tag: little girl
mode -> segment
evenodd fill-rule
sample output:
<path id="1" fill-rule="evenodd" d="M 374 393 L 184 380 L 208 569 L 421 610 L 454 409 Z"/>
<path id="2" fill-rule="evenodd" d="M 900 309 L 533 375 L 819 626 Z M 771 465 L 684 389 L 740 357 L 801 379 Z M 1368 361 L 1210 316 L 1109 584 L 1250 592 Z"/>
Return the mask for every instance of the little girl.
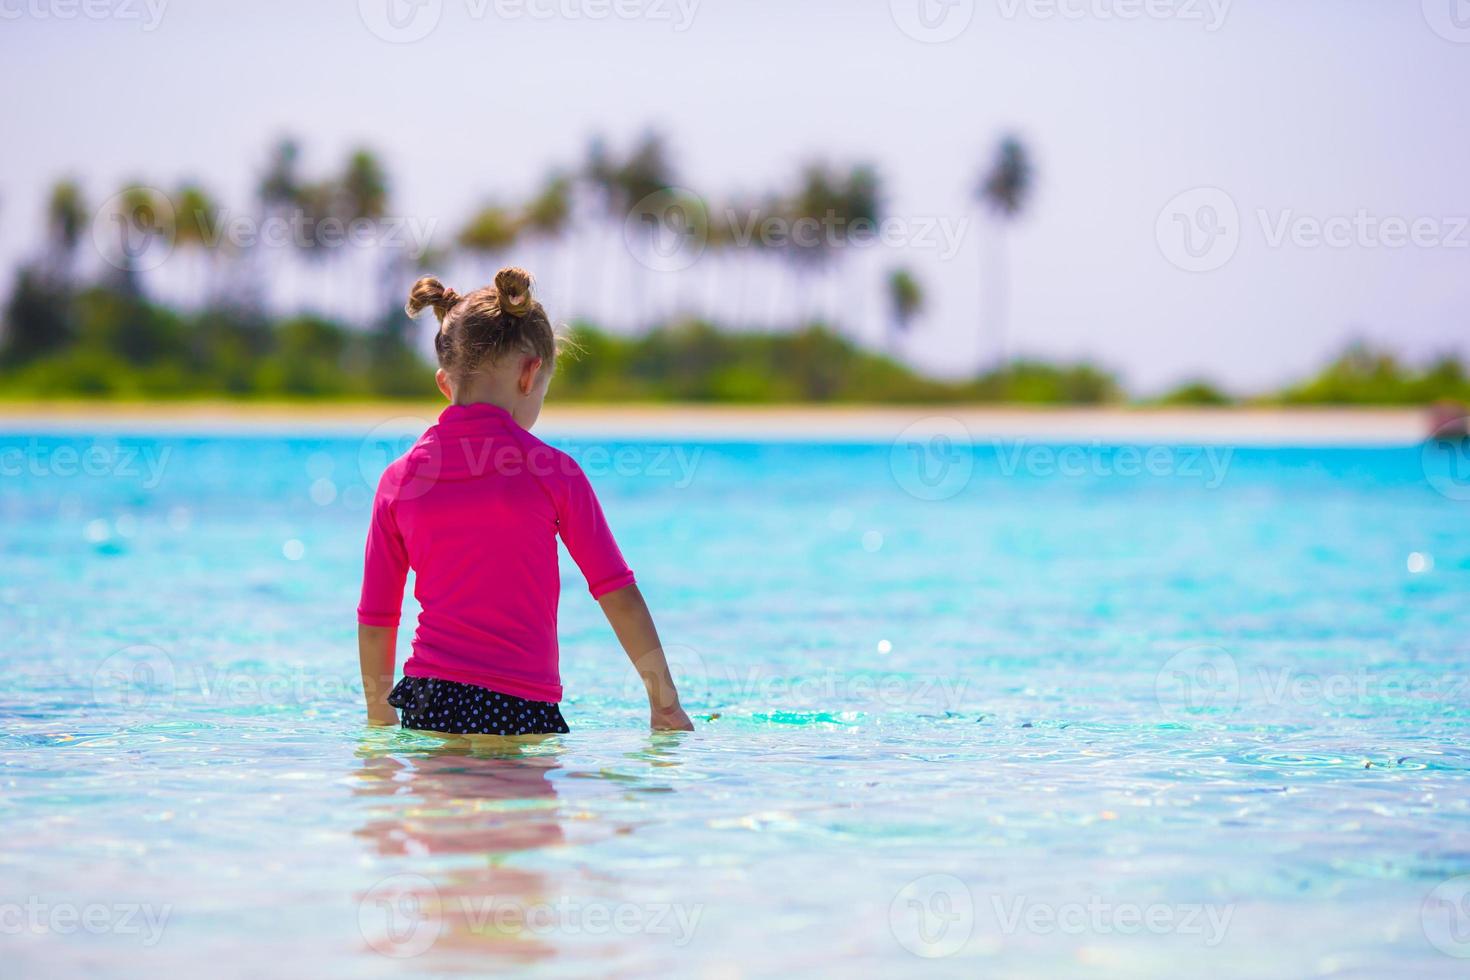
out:
<path id="1" fill-rule="evenodd" d="M 559 342 L 524 270 L 506 267 L 492 285 L 462 296 L 431 277 L 414 284 L 406 308 L 411 317 L 432 306 L 440 325 L 435 341 L 438 387 L 451 404 L 411 449 L 384 471 L 374 501 L 358 617 L 361 668 L 370 724 L 395 725 L 402 710 L 402 727 L 446 734 L 520 735 L 568 732 L 557 703 L 561 698 L 557 636 L 559 581 L 556 537 L 562 538 L 648 691 L 653 729 L 693 730 L 672 680 L 651 615 L 613 538 L 591 485 L 574 460 L 531 435 L 553 372 Z M 395 642 L 408 569 L 416 571 L 415 595 L 422 608 L 402 680 L 394 687 Z"/>

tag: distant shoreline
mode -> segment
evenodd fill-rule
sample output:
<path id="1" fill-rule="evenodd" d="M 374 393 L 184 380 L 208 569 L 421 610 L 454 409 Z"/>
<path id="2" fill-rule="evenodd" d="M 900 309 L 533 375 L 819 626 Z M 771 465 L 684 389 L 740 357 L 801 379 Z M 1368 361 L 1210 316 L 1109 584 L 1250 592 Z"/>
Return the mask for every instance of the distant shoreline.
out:
<path id="1" fill-rule="evenodd" d="M 960 434 L 975 440 L 1026 439 L 1055 442 L 1123 441 L 1280 446 L 1388 446 L 1417 444 L 1429 433 L 1428 411 L 1415 408 L 1238 408 L 1062 407 L 930 405 L 878 406 L 848 405 L 560 404 L 549 402 L 536 431 L 553 438 L 706 439 L 717 441 L 802 441 L 889 442 L 914 426 L 912 434 Z M 29 433 L 144 432 L 200 433 L 241 432 L 363 434 L 379 428 L 414 430 L 433 422 L 443 403 L 417 402 L 8 402 L 0 401 L 0 436 Z"/>

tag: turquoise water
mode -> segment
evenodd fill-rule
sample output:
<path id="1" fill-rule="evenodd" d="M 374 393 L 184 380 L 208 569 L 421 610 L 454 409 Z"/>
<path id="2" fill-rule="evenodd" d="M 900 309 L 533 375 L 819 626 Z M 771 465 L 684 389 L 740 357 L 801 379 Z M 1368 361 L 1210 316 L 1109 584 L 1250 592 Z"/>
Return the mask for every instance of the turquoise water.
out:
<path id="1" fill-rule="evenodd" d="M 1454 447 L 1364 449 L 1053 446 L 938 438 L 913 445 L 668 443 L 552 438 L 584 460 L 669 644 L 697 733 L 650 735 L 634 677 L 569 563 L 564 569 L 563 662 L 571 736 L 470 750 L 361 726 L 353 615 L 370 485 L 396 445 L 392 424 L 375 435 L 12 433 L 0 435 L 0 621 L 6 682 L 0 690 L 0 937 L 9 975 L 203 970 L 215 975 L 385 976 L 513 970 L 550 975 L 766 976 L 785 973 L 1084 976 L 1462 975 L 1470 952 L 1467 631 L 1470 621 L 1470 478 Z"/>

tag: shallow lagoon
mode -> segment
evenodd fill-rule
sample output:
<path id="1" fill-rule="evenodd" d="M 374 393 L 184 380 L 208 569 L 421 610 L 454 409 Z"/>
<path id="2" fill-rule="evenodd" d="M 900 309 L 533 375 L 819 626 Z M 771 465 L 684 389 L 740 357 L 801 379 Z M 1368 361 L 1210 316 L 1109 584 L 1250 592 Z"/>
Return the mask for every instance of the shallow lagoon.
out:
<path id="1" fill-rule="evenodd" d="M 1470 950 L 1466 639 L 1470 618 L 1470 481 L 1449 448 L 1270 449 L 932 442 L 916 445 L 555 440 L 583 460 L 660 623 L 700 730 L 692 736 L 646 733 L 640 690 L 570 562 L 563 567 L 563 669 L 572 736 L 471 751 L 361 726 L 352 620 L 370 487 L 396 444 L 379 434 L 0 434 L 0 632 L 6 676 L 0 744 L 0 933 L 21 973 L 174 971 L 372 976 L 512 968 L 555 975 L 874 973 L 911 969 L 943 975 L 1458 975 Z"/>

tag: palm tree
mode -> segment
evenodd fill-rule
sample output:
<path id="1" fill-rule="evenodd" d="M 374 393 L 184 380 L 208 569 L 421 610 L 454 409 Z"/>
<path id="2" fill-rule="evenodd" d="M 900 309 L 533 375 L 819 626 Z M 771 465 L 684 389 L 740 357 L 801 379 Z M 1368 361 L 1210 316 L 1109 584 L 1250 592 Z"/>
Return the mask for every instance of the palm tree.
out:
<path id="1" fill-rule="evenodd" d="M 604 141 L 597 137 L 590 143 L 582 176 L 599 199 L 598 203 L 606 224 L 608 240 L 602 255 L 614 254 L 614 241 L 622 236 L 633 208 L 651 196 L 670 189 L 674 183 L 674 177 L 662 136 L 654 132 L 646 132 L 621 163 L 609 152 Z M 641 320 L 645 279 L 642 269 L 635 269 L 631 278 L 634 294 L 628 306 L 633 310 L 635 320 Z M 594 271 L 601 263 L 593 262 L 588 271 Z M 595 305 L 598 298 L 594 292 L 591 303 Z"/>
<path id="2" fill-rule="evenodd" d="M 571 222 L 573 181 L 564 174 L 553 172 L 546 177 L 542 186 L 526 205 L 522 217 L 522 225 L 530 238 L 544 247 L 548 260 L 556 245 L 561 241 Z M 566 268 L 560 268 L 553 278 L 558 300 L 557 307 L 564 310 L 570 308 L 567 295 L 571 284 Z"/>
<path id="3" fill-rule="evenodd" d="M 80 186 L 72 180 L 64 180 L 55 184 L 48 199 L 47 210 L 48 244 L 49 262 L 53 273 L 61 282 L 69 282 L 73 271 L 77 249 L 88 218 L 87 209 Z"/>
<path id="4" fill-rule="evenodd" d="M 856 250 L 856 257 L 849 255 L 846 262 L 847 275 L 855 277 L 834 301 L 833 307 L 855 331 L 861 316 L 862 294 L 856 284 L 872 281 L 874 270 L 864 269 L 863 256 L 868 255 L 876 257 L 876 249 L 864 250 L 861 243 L 854 243 L 860 227 L 864 228 L 868 246 L 873 246 L 881 214 L 881 185 L 876 171 L 871 165 L 861 164 L 850 169 L 842 193 L 844 244 Z"/>
<path id="5" fill-rule="evenodd" d="M 632 210 L 646 200 L 670 189 L 675 181 L 662 136 L 650 130 L 643 135 L 616 172 L 612 219 L 620 224 L 627 220 Z M 631 278 L 632 294 L 630 305 L 637 326 L 642 326 L 647 314 L 646 297 L 649 281 L 646 263 L 634 270 Z M 654 217 L 661 221 L 671 216 L 675 211 L 666 209 Z M 649 226 L 650 244 L 661 229 Z M 681 209 L 676 213 L 685 214 L 689 213 Z"/>
<path id="6" fill-rule="evenodd" d="M 287 137 L 278 141 L 273 150 L 265 171 L 258 185 L 258 197 L 264 209 L 268 211 L 292 206 L 297 200 L 301 185 L 297 172 L 300 148 L 294 139 Z"/>
<path id="7" fill-rule="evenodd" d="M 219 208 L 203 188 L 195 184 L 188 184 L 175 191 L 173 203 L 175 222 L 175 244 L 180 249 L 199 252 L 205 257 L 206 267 L 199 298 L 206 304 L 213 298 L 215 288 L 215 272 L 220 255 Z"/>
<path id="8" fill-rule="evenodd" d="M 802 310 L 802 320 L 818 319 L 816 313 L 821 307 L 815 302 L 813 278 L 830 260 L 832 243 L 827 233 L 830 221 L 835 218 L 840 208 L 838 180 L 824 165 L 814 165 L 804 168 L 797 191 L 779 208 L 786 220 L 789 233 L 782 245 L 783 253 L 791 263 L 797 295 L 792 307 Z M 817 224 L 814 232 L 812 222 Z"/>
<path id="9" fill-rule="evenodd" d="M 924 299 L 921 285 L 908 269 L 898 268 L 890 272 L 887 281 L 890 316 L 889 353 L 897 354 L 900 339 L 910 327 L 915 316 L 922 310 Z"/>
<path id="10" fill-rule="evenodd" d="M 616 164 L 604 138 L 599 135 L 593 137 L 589 143 L 579 176 L 580 183 L 589 191 L 594 202 L 591 208 L 605 220 L 613 218 L 617 210 L 616 197 L 619 193 Z M 574 263 L 576 278 L 583 284 L 581 292 L 587 297 L 584 310 L 569 309 L 569 312 L 580 312 L 595 319 L 599 312 L 598 307 L 602 282 L 601 269 L 613 253 L 612 241 L 599 241 L 599 230 L 594 228 L 589 242 L 591 257 L 589 261 Z M 600 237 L 607 238 L 604 229 Z"/>
<path id="11" fill-rule="evenodd" d="M 340 183 L 344 216 L 349 220 L 360 219 L 379 220 L 387 214 L 388 184 L 385 171 L 381 163 L 371 151 L 359 148 L 350 157 Z"/>
<path id="12" fill-rule="evenodd" d="M 855 244 L 855 235 L 860 224 L 875 230 L 880 212 L 878 178 L 875 169 L 865 165 L 854 167 L 845 174 L 824 165 L 809 165 L 803 172 L 798 189 L 780 209 L 790 223 L 794 235 L 786 242 L 785 253 L 793 263 L 798 289 L 809 294 L 803 298 L 808 320 L 824 307 L 814 295 L 812 277 L 816 274 L 828 275 L 838 252 Z M 835 314 L 838 299 L 829 295 L 826 311 Z M 812 238 L 812 222 L 816 223 L 816 238 Z M 829 288 L 835 287 L 835 281 L 830 281 Z"/>
<path id="13" fill-rule="evenodd" d="M 571 206 L 570 198 L 571 182 L 565 175 L 554 173 L 548 177 L 542 187 L 526 206 L 524 220 L 527 227 L 536 234 L 554 238 L 563 232 L 570 220 Z"/>
<path id="14" fill-rule="evenodd" d="M 672 167 L 669 162 L 663 139 L 658 133 L 649 131 L 644 134 L 616 173 L 616 183 L 622 197 L 620 211 L 625 214 L 630 206 L 645 197 L 667 189 L 673 184 Z"/>
<path id="15" fill-rule="evenodd" d="M 484 257 L 497 255 L 509 249 L 517 240 L 521 231 L 521 225 L 518 217 L 510 208 L 491 202 L 475 213 L 458 235 L 457 241 L 460 248 L 467 252 Z"/>
<path id="16" fill-rule="evenodd" d="M 87 220 L 87 211 L 80 187 L 70 180 L 56 183 L 47 201 L 47 232 L 46 251 L 42 261 L 18 269 L 15 284 L 3 312 L 3 328 L 0 332 L 0 363 L 11 365 L 24 363 L 50 352 L 64 349 L 74 340 L 75 328 L 71 312 L 72 278 L 76 254 Z"/>
<path id="17" fill-rule="evenodd" d="M 378 228 L 388 212 L 389 186 L 385 168 L 370 150 L 360 148 L 352 153 L 339 183 L 337 205 L 342 219 L 348 227 L 365 220 Z M 393 299 L 402 284 L 392 273 L 401 263 L 393 249 L 384 249 L 379 245 L 371 249 L 367 258 L 367 284 L 358 295 L 371 298 L 372 308 L 370 320 L 396 307 Z"/>
<path id="18" fill-rule="evenodd" d="M 299 171 L 300 148 L 296 140 L 288 136 L 279 139 L 272 148 L 256 188 L 256 194 L 259 210 L 258 217 L 263 228 L 271 220 L 288 218 L 291 211 L 299 206 L 303 186 Z M 274 291 L 272 287 L 279 288 L 278 280 L 294 280 L 293 255 L 281 255 L 259 247 L 258 242 L 246 267 L 246 290 L 255 302 L 266 302 Z"/>
<path id="19" fill-rule="evenodd" d="M 120 272 L 120 288 L 126 293 L 137 295 L 141 293 L 138 262 L 162 238 L 167 238 L 175 232 L 171 203 L 154 189 L 140 183 L 132 183 L 117 196 L 118 205 L 109 217 L 114 221 L 118 233 L 119 255 L 116 265 Z"/>
<path id="20" fill-rule="evenodd" d="M 1010 223 L 1020 214 L 1028 202 L 1033 183 L 1033 170 L 1028 151 L 1016 136 L 1006 136 L 1000 143 L 990 168 L 982 177 L 977 190 L 977 197 L 994 212 L 1003 223 Z M 1003 232 L 997 234 L 992 261 L 991 287 L 993 296 L 990 320 L 996 337 L 997 359 L 1002 366 L 1006 361 L 1006 316 L 1007 312 L 1006 271 Z M 982 295 L 982 310 L 985 303 Z"/>

